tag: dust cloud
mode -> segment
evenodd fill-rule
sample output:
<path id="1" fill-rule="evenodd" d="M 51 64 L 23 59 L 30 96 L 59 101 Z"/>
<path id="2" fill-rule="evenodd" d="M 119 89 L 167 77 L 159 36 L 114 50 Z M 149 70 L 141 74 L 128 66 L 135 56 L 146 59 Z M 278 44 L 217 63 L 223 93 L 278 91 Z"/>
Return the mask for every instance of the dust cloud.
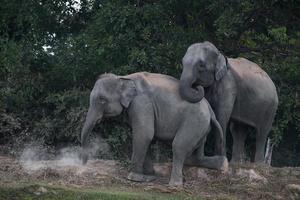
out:
<path id="1" fill-rule="evenodd" d="M 30 144 L 24 149 L 20 156 L 19 161 L 23 168 L 28 172 L 33 172 L 37 170 L 48 168 L 54 169 L 58 169 L 69 166 L 72 167 L 82 168 L 86 167 L 82 164 L 80 157 L 81 147 L 77 146 L 66 147 L 61 149 L 55 154 L 51 153 L 44 147 L 40 145 L 36 144 Z M 109 146 L 99 138 L 94 139 L 86 149 L 89 155 L 89 159 L 93 159 L 100 153 L 104 151 L 109 151 Z"/>

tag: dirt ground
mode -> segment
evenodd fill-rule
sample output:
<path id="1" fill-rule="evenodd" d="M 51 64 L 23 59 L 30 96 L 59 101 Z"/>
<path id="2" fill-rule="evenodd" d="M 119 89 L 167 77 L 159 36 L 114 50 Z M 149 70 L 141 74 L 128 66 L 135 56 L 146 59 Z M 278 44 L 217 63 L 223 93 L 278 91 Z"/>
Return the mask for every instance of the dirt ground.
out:
<path id="1" fill-rule="evenodd" d="M 161 193 L 180 193 L 190 197 L 198 197 L 204 199 L 283 199 L 300 199 L 300 168 L 278 168 L 258 166 L 252 164 L 236 165 L 230 165 L 229 170 L 225 172 L 194 167 L 186 167 L 184 170 L 185 183 L 183 188 L 171 188 L 167 185 L 170 173 L 171 163 L 165 163 L 155 164 L 155 170 L 158 178 L 154 181 L 149 183 L 140 183 L 128 181 L 126 177 L 128 173 L 127 168 L 116 161 L 110 160 L 91 160 L 84 166 L 77 163 L 60 163 L 54 160 L 22 162 L 6 156 L 0 156 L 0 186 L 5 186 L 32 183 L 42 183 L 50 186 L 64 186 L 74 188 L 98 188 L 98 189 L 110 187 L 119 190 L 132 191 L 130 190 L 151 191 Z"/>

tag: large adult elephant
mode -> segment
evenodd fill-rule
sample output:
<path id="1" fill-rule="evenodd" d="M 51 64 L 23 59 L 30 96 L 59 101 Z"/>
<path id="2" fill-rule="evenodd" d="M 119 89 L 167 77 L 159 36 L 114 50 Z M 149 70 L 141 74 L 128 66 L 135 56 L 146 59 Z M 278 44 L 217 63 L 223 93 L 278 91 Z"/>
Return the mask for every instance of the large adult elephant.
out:
<path id="1" fill-rule="evenodd" d="M 226 167 L 227 159 L 223 156 L 218 156 L 206 157 L 203 153 L 206 136 L 213 128 L 222 140 L 222 130 L 208 102 L 204 99 L 197 103 L 190 103 L 182 99 L 179 93 L 179 81 L 172 77 L 166 75 L 147 73 L 143 73 L 137 73 L 126 76 L 117 76 L 113 74 L 104 74 L 97 80 L 90 95 L 90 104 L 81 135 L 81 141 L 83 149 L 82 154 L 83 163 L 86 163 L 87 159 L 86 148 L 88 135 L 94 127 L 95 123 L 105 117 L 117 116 L 125 112 L 128 116 L 133 135 L 132 170 L 127 179 L 138 181 L 148 181 L 153 178 L 148 175 L 154 172 L 153 167 L 148 150 L 152 140 L 157 139 L 172 143 L 173 159 L 172 171 L 169 185 L 182 185 L 182 170 L 183 164 L 198 165 L 211 168 L 221 169 Z"/>
<path id="2" fill-rule="evenodd" d="M 244 58 L 227 58 L 219 52 L 219 50 L 210 42 L 192 44 L 187 50 L 185 55 L 182 60 L 183 65 L 183 69 L 180 80 L 180 93 L 183 98 L 190 102 L 198 102 L 205 96 L 211 105 L 223 130 L 224 138 L 222 147 L 217 147 L 216 152 L 226 155 L 226 127 L 229 125 L 233 138 L 233 144 L 232 161 L 242 161 L 244 154 L 244 147 L 246 136 L 246 130 L 247 126 L 255 127 L 256 133 L 256 143 L 255 162 L 261 163 L 264 162 L 264 153 L 267 136 L 271 129 L 278 104 L 278 98 L 275 85 L 266 72 L 261 69 L 258 65 Z"/>

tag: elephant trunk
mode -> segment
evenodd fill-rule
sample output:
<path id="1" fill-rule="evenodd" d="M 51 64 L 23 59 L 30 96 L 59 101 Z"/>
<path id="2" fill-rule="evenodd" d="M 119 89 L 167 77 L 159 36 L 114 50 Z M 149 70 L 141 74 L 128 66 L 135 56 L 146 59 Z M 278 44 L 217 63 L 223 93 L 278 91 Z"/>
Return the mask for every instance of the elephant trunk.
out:
<path id="1" fill-rule="evenodd" d="M 102 113 L 97 112 L 97 110 L 90 107 L 88 111 L 84 125 L 81 132 L 81 154 L 80 156 L 83 164 L 87 164 L 86 163 L 88 159 L 87 146 L 87 139 L 88 137 L 95 125 L 98 120 L 101 120 L 103 113 L 101 112 Z"/>
<path id="2" fill-rule="evenodd" d="M 192 103 L 195 103 L 201 101 L 204 96 L 204 91 L 203 87 L 199 85 L 196 87 L 193 86 L 195 80 L 192 73 L 188 73 L 187 70 L 183 70 L 180 80 L 180 83 L 179 88 L 180 94 L 183 98 L 184 99 Z"/>

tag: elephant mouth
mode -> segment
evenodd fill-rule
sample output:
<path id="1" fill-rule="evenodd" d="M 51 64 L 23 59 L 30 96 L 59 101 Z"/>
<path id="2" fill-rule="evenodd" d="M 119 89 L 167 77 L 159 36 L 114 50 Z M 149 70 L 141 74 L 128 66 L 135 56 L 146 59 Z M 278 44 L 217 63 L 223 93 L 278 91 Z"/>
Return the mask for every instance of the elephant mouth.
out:
<path id="1" fill-rule="evenodd" d="M 204 87 L 208 87 L 212 84 L 210 83 L 209 83 L 201 81 L 198 81 L 192 84 L 192 86 L 193 89 L 196 89 L 200 86 Z"/>
<path id="2" fill-rule="evenodd" d="M 199 83 L 196 83 L 192 84 L 191 88 L 198 91 L 199 89 L 199 87 L 208 87 L 208 85 L 206 84 Z"/>

